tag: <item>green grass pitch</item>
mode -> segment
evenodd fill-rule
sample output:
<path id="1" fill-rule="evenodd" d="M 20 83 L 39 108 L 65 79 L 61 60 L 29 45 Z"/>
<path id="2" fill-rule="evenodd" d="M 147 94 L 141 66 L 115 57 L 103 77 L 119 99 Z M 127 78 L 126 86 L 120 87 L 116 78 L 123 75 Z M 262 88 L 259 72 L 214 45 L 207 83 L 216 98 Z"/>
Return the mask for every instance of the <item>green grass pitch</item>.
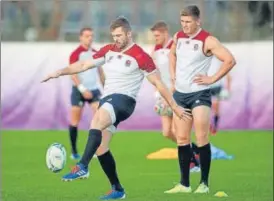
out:
<path id="1" fill-rule="evenodd" d="M 116 134 L 111 145 L 111 150 L 116 158 L 120 179 L 127 192 L 127 196 L 126 200 L 133 201 L 213 201 L 217 200 L 232 201 L 273 201 L 273 131 L 239 131 L 223 132 L 210 138 L 214 145 L 223 149 L 230 154 L 234 155 L 235 159 L 231 161 L 213 161 L 212 164 L 210 182 L 210 194 L 206 195 L 185 194 L 167 195 L 162 192 L 173 186 L 179 179 L 179 169 L 177 160 L 148 160 L 144 157 L 150 153 L 165 147 L 175 147 L 175 145 L 163 138 L 159 132 L 121 132 Z M 1 175 L 2 189 L 2 200 L 7 201 L 95 201 L 109 189 L 109 184 L 101 169 L 97 159 L 94 159 L 90 168 L 90 179 L 71 182 L 61 182 L 61 176 L 69 171 L 73 163 L 69 158 L 66 167 L 60 173 L 54 174 L 47 169 L 45 163 L 45 156 L 47 147 L 54 142 L 58 142 L 64 144 L 69 156 L 69 143 L 66 131 L 2 131 L 1 135 L 2 171 Z M 83 150 L 86 142 L 87 132 L 81 131 L 79 137 L 79 150 Z M 198 172 L 191 175 L 191 185 L 194 190 L 197 186 L 200 175 Z M 226 198 L 218 198 L 213 195 L 218 191 L 224 191 L 230 196 Z"/>

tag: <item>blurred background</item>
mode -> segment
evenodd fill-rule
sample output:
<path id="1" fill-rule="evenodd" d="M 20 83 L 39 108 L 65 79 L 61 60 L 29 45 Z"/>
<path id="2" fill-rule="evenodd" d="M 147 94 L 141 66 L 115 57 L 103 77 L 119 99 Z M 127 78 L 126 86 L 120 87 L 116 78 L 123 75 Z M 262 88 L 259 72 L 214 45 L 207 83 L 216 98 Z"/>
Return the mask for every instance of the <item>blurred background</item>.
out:
<path id="1" fill-rule="evenodd" d="M 193 1 L 175 0 L 171 1 L 165 0 L 152 0 L 146 1 L 144 5 L 142 2 L 126 0 L 118 1 L 58 1 L 51 0 L 49 1 L 6 1 L 1 2 L 1 15 L 2 41 L 54 41 L 58 40 L 69 41 L 77 41 L 79 29 L 85 26 L 92 26 L 96 31 L 96 42 L 105 42 L 109 41 L 109 23 L 116 17 L 122 15 L 128 18 L 134 26 L 136 41 L 145 43 L 150 42 L 147 34 L 151 25 L 158 20 L 164 20 L 169 24 L 171 32 L 177 31 L 179 26 L 179 13 L 183 6 L 190 4 L 195 4 L 200 7 L 202 15 L 203 27 L 209 30 L 221 40 L 229 42 L 234 41 L 272 40 L 273 26 L 273 2 L 267 1 L 245 1 L 241 2 L 233 1 L 217 1 L 213 0 L 205 1 Z"/>
<path id="2" fill-rule="evenodd" d="M 4 128 L 19 129 L 66 129 L 68 124 L 71 86 L 71 82 L 68 76 L 43 84 L 38 83 L 45 74 L 67 65 L 69 56 L 78 45 L 78 38 L 80 29 L 87 26 L 94 28 L 94 47 L 98 49 L 111 41 L 109 30 L 109 25 L 112 20 L 121 15 L 127 17 L 133 25 L 134 38 L 149 54 L 153 47 L 153 39 L 149 28 L 158 20 L 165 20 L 169 26 L 171 36 L 180 29 L 179 16 L 180 10 L 185 6 L 192 4 L 198 5 L 201 10 L 202 26 L 225 44 L 234 55 L 237 61 L 237 65 L 232 72 L 232 97 L 221 105 L 221 113 L 225 115 L 220 124 L 221 129 L 273 129 L 273 7 L 273 2 L 267 1 L 247 1 L 243 2 L 229 1 L 218 1 L 150 0 L 145 2 L 125 0 L 117 1 L 62 1 L 53 0 L 49 1 L 1 1 L 1 36 L 2 40 L 1 49 L 1 71 L 2 77 L 1 82 L 2 124 Z M 130 120 L 121 124 L 120 129 L 147 130 L 157 130 L 161 128 L 160 122 L 153 110 L 155 99 L 153 95 L 153 89 L 146 81 L 140 92 L 136 111 Z M 80 128 L 87 128 L 91 117 L 90 111 L 86 110 Z M 145 118 L 149 121 L 139 121 Z"/>

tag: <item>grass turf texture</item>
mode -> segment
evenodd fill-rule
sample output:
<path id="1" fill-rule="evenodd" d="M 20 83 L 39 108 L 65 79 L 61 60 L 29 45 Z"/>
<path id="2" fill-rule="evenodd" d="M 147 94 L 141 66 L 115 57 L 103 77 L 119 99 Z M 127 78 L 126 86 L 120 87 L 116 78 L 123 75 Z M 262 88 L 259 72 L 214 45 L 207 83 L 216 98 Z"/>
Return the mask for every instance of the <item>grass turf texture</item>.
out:
<path id="1" fill-rule="evenodd" d="M 231 161 L 213 161 L 211 170 L 210 189 L 210 194 L 206 195 L 199 195 L 193 194 L 187 195 L 183 194 L 167 195 L 162 192 L 174 186 L 174 182 L 178 182 L 179 176 L 179 169 L 177 160 L 147 160 L 145 156 L 164 147 L 175 147 L 175 145 L 162 137 L 159 132 L 125 132 L 117 133 L 114 138 L 111 145 L 111 149 L 116 160 L 121 181 L 126 190 L 127 196 L 126 200 L 135 201 L 211 201 L 218 200 L 241 201 L 269 201 L 273 200 L 273 135 L 272 131 L 235 131 L 231 132 L 223 132 L 210 138 L 214 145 L 223 149 L 229 153 L 234 155 L 235 159 Z M 70 182 L 61 182 L 61 176 L 68 172 L 74 163 L 69 159 L 70 151 L 67 131 L 2 131 L 1 135 L 2 171 L 2 199 L 5 201 L 91 201 L 96 200 L 107 191 L 109 190 L 109 184 L 100 167 L 98 160 L 94 159 L 90 168 L 90 175 L 89 179 Z M 58 142 L 64 144 L 67 150 L 68 156 L 68 161 L 64 170 L 56 174 L 52 173 L 46 168 L 45 161 L 45 155 L 47 147 L 54 142 Z M 79 146 L 79 150 L 83 150 L 87 139 L 87 132 L 81 131 L 78 138 Z M 195 191 L 200 177 L 200 173 L 195 173 L 191 175 L 191 186 Z M 224 191 L 230 196 L 226 198 L 219 198 L 212 196 L 218 191 Z"/>

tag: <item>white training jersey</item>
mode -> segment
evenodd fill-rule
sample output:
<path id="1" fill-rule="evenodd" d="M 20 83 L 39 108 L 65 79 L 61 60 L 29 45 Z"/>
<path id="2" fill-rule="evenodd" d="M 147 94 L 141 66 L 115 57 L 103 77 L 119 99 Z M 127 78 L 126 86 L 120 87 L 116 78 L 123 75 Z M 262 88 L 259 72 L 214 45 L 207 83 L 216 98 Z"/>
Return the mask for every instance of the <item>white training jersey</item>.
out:
<path id="1" fill-rule="evenodd" d="M 197 74 L 207 75 L 209 68 L 211 64 L 212 56 L 206 56 L 203 49 L 206 38 L 211 34 L 201 29 L 194 36 L 190 37 L 188 36 L 182 31 L 177 32 L 176 39 L 177 37 L 176 56 L 177 60 L 176 61 L 176 76 L 175 89 L 182 93 L 190 93 L 199 91 L 204 90 L 210 88 L 209 86 L 205 85 L 199 85 L 193 82 L 194 79 Z"/>
<path id="2" fill-rule="evenodd" d="M 98 52 L 93 55 L 94 63 L 97 66 L 104 64 L 103 68 L 105 75 L 105 82 L 103 92 L 103 97 L 116 93 L 121 94 L 127 95 L 135 99 L 140 89 L 144 77 L 155 71 L 156 67 L 152 59 L 139 45 L 133 44 L 124 50 L 120 51 L 114 44 L 109 44 L 100 49 Z"/>
<path id="3" fill-rule="evenodd" d="M 215 74 L 220 68 L 222 64 L 222 62 L 214 56 L 213 56 L 212 60 L 211 65 L 208 72 L 208 76 L 211 76 Z M 214 87 L 220 87 L 224 86 L 224 81 L 225 77 L 223 77 L 223 78 L 219 80 L 211 85 L 209 86 Z"/>
<path id="4" fill-rule="evenodd" d="M 81 84 L 83 84 L 88 90 L 92 90 L 99 89 L 98 80 L 98 70 L 96 69 L 89 69 L 89 70 L 77 74 Z M 70 64 L 80 61 L 88 60 L 92 59 L 92 57 L 97 51 L 91 48 L 89 49 L 84 48 L 83 46 L 79 46 L 75 51 L 73 51 L 70 57 Z"/>
<path id="5" fill-rule="evenodd" d="M 170 49 L 173 43 L 173 41 L 174 40 L 170 39 L 165 46 L 161 45 L 155 45 L 153 55 L 154 60 L 156 65 L 160 72 L 162 81 L 163 81 L 168 88 L 171 88 L 171 80 L 169 68 L 169 57 Z"/>

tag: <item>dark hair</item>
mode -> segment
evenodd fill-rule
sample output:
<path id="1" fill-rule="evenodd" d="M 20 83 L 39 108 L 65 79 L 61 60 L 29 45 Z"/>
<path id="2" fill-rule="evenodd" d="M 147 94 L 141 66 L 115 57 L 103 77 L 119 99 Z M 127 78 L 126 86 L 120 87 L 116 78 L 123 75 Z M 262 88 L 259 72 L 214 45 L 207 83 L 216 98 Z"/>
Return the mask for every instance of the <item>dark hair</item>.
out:
<path id="1" fill-rule="evenodd" d="M 110 30 L 112 31 L 116 29 L 117 28 L 121 27 L 125 30 L 123 31 L 131 31 L 131 26 L 128 20 L 124 17 L 119 17 L 113 21 L 110 26 Z"/>
<path id="2" fill-rule="evenodd" d="M 90 27 L 85 27 L 80 30 L 80 35 L 84 34 L 82 33 L 86 31 L 91 31 L 92 33 L 93 29 Z"/>
<path id="3" fill-rule="evenodd" d="M 200 18 L 200 12 L 199 8 L 195 5 L 191 5 L 186 7 L 181 11 L 181 16 L 191 16 L 195 18 Z"/>
<path id="4" fill-rule="evenodd" d="M 167 31 L 168 29 L 168 25 L 163 21 L 159 21 L 155 23 L 150 29 L 152 31 L 157 31 L 155 30 L 160 31 Z"/>

